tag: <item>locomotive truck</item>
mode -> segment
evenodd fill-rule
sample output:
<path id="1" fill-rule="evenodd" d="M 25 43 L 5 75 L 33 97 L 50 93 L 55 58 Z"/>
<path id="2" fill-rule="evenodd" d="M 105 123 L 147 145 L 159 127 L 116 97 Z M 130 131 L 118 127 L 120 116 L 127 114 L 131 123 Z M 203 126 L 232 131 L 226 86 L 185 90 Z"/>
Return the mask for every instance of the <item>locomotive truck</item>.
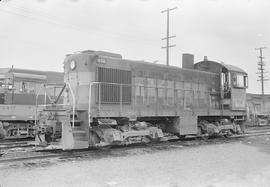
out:
<path id="1" fill-rule="evenodd" d="M 34 127 L 36 115 L 36 105 L 39 104 L 50 103 L 50 95 L 58 94 L 57 91 L 55 84 L 53 89 L 47 89 L 48 91 L 46 93 L 44 85 L 54 83 L 63 84 L 63 73 L 56 72 L 42 71 L 32 70 L 13 68 L 0 68 L 0 139 L 5 139 L 34 138 Z M 40 97 L 36 97 L 38 93 Z"/>
<path id="2" fill-rule="evenodd" d="M 64 105 L 59 105 L 55 102 L 39 111 L 39 121 L 36 133 L 36 140 L 43 144 L 57 146 L 62 149 L 77 149 L 102 146 L 123 145 L 145 142 L 166 140 L 170 136 L 184 137 L 188 135 L 214 134 L 222 134 L 227 135 L 240 132 L 239 125 L 244 122 L 246 114 L 246 89 L 248 85 L 247 73 L 238 67 L 205 59 L 195 64 L 193 54 L 183 54 L 182 61 L 182 68 L 178 67 L 124 59 L 118 54 L 108 52 L 87 50 L 67 55 L 64 61 L 64 80 L 65 86 L 61 92 L 64 96 Z"/>

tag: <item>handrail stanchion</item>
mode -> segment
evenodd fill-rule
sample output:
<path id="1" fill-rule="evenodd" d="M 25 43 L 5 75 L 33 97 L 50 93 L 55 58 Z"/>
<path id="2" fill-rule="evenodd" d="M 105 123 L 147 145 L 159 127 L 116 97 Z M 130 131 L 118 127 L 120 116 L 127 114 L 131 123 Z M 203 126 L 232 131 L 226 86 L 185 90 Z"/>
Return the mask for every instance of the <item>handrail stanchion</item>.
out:
<path id="1" fill-rule="evenodd" d="M 131 99 L 133 111 L 135 110 L 135 104 L 137 103 L 136 100 L 136 94 L 134 94 L 134 99 L 132 99 L 132 95 L 131 94 Z M 134 86 L 134 93 L 136 93 L 136 85 L 132 86 L 131 87 L 131 91 L 133 88 Z"/>
<path id="2" fill-rule="evenodd" d="M 37 124 L 37 113 L 38 101 L 38 97 L 40 93 L 41 89 L 44 85 L 42 83 L 39 88 L 38 92 L 36 96 L 36 104 L 35 108 L 36 106 L 35 110 L 36 108 L 35 115 L 35 127 Z"/>
<path id="3" fill-rule="evenodd" d="M 91 82 L 89 85 L 89 98 L 88 105 L 89 103 L 88 108 L 88 118 L 89 128 L 91 128 L 91 96 L 92 88 L 91 90 L 92 84 Z"/>
<path id="4" fill-rule="evenodd" d="M 120 84 L 120 113 L 122 116 L 122 96 L 123 98 L 122 93 L 123 87 L 122 86 L 124 85 Z"/>
<path id="5" fill-rule="evenodd" d="M 98 111 L 100 115 L 101 105 L 101 84 L 98 84 Z"/>
<path id="6" fill-rule="evenodd" d="M 45 88 L 44 101 L 44 105 L 46 105 L 47 101 L 47 93 Z"/>
<path id="7" fill-rule="evenodd" d="M 72 96 L 73 104 L 72 102 L 73 107 L 73 111 L 72 122 L 72 126 L 74 129 L 74 124 L 75 118 L 74 120 L 75 112 L 75 104 L 76 100 L 75 102 L 75 96 L 71 87 L 70 83 L 68 81 L 67 84 L 70 90 L 70 92 Z"/>
<path id="8" fill-rule="evenodd" d="M 88 108 L 88 116 L 89 126 L 91 129 L 91 104 L 92 86 L 94 85 L 98 85 L 98 87 L 97 87 L 99 95 L 97 96 L 98 102 L 98 109 L 100 113 L 101 107 L 102 98 L 101 94 L 102 90 L 101 86 L 102 82 L 91 82 L 88 84 L 87 82 L 87 85 L 89 85 L 89 89 Z M 112 83 L 108 83 L 108 85 L 115 85 L 120 86 L 119 91 L 120 91 L 119 96 L 119 101 L 118 99 L 120 106 L 120 111 L 122 114 L 123 107 L 122 109 L 123 101 L 123 86 L 129 86 L 131 85 L 124 84 Z M 74 98 L 74 94 L 72 92 L 72 94 Z M 97 93 L 96 91 L 95 93 Z M 69 86 L 70 88 L 70 85 Z"/>

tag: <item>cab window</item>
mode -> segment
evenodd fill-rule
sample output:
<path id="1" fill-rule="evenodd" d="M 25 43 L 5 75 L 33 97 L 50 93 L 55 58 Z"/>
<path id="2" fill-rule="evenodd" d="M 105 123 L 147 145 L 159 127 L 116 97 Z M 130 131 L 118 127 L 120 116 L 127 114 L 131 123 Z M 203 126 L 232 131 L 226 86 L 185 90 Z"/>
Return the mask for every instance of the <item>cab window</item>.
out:
<path id="1" fill-rule="evenodd" d="M 6 83 L 4 79 L 0 79 L 0 88 L 2 88 L 6 87 Z"/>
<path id="2" fill-rule="evenodd" d="M 247 88 L 248 86 L 248 80 L 246 75 L 242 74 L 235 73 L 233 76 L 233 81 L 232 79 L 233 83 L 233 86 L 236 87 L 243 88 Z"/>

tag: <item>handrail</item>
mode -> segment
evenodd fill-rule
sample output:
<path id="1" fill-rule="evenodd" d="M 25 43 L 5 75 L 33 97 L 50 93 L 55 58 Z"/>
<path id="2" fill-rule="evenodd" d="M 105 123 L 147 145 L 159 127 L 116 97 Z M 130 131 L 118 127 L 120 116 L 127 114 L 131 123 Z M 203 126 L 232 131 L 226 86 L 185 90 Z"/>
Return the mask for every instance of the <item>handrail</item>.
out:
<path id="1" fill-rule="evenodd" d="M 89 98 L 88 103 L 88 123 L 90 129 L 91 127 L 91 94 L 92 88 L 91 90 L 92 84 L 91 82 L 89 85 L 89 96 L 88 100 Z"/>
<path id="2" fill-rule="evenodd" d="M 66 106 L 66 104 L 56 104 L 53 106 Z M 46 104 L 44 105 L 39 105 L 37 106 L 45 107 L 48 105 Z"/>
<path id="3" fill-rule="evenodd" d="M 123 87 L 122 89 L 123 85 L 121 83 L 120 85 L 120 113 L 122 116 L 122 109 L 123 101 L 123 97 L 122 93 L 123 91 Z M 100 102 L 100 101 L 99 100 L 99 102 Z"/>
<path id="4" fill-rule="evenodd" d="M 217 107 L 215 106 L 210 105 L 210 98 L 211 93 L 219 94 L 221 92 L 216 91 L 202 90 L 204 91 L 199 90 L 171 87 L 148 86 L 137 84 L 134 85 L 130 84 L 113 83 L 103 82 L 86 82 L 84 83 L 80 83 L 79 85 L 89 86 L 88 109 L 88 119 L 89 127 L 91 127 L 91 114 L 92 95 L 93 87 L 91 87 L 95 85 L 99 85 L 97 88 L 100 94 L 101 94 L 101 86 L 102 84 L 111 85 L 115 85 L 119 86 L 120 90 L 119 94 L 119 99 L 120 99 L 118 103 L 120 106 L 120 111 L 122 114 L 123 110 L 123 98 L 122 91 L 123 87 L 128 86 L 132 87 L 141 86 L 145 88 L 154 88 L 170 90 L 177 92 L 181 92 L 185 94 L 181 97 L 183 100 L 183 107 L 185 108 L 189 108 L 186 104 L 186 99 L 190 97 L 192 105 L 198 105 L 199 107 L 199 95 L 202 94 L 208 95 L 208 99 L 205 99 L 208 101 L 205 101 L 208 109 L 209 111 L 212 107 L 215 108 Z M 98 101 L 97 102 L 99 112 L 101 109 L 101 98 L 99 94 L 98 96 L 97 97 Z M 191 95 L 187 97 L 187 94 L 190 92 Z M 175 95 L 171 97 L 175 99 Z M 136 105 L 136 103 L 133 104 Z M 133 100 L 132 103 L 134 102 Z"/>
<path id="5" fill-rule="evenodd" d="M 73 129 L 74 128 L 74 124 L 75 118 L 74 120 L 75 112 L 75 106 L 76 102 L 75 104 L 76 100 L 75 102 L 75 96 L 71 87 L 71 86 L 69 82 L 65 83 L 68 85 L 70 92 L 72 96 L 72 101 L 73 99 L 72 103 L 73 101 L 72 106 L 73 104 L 73 109 L 72 124 Z"/>
<path id="6" fill-rule="evenodd" d="M 38 101 L 38 97 L 40 93 L 41 89 L 44 85 L 45 84 L 41 84 L 39 88 L 38 92 L 36 96 L 36 104 L 35 108 L 36 106 L 35 117 L 35 127 L 37 124 L 37 113 Z M 46 104 L 46 103 L 45 102 L 45 104 Z"/>
<path id="7" fill-rule="evenodd" d="M 91 101 L 92 93 L 91 95 L 92 91 L 92 86 L 96 84 L 98 84 L 101 82 L 89 82 L 91 83 L 80 84 L 83 85 L 89 85 L 89 90 L 88 105 L 88 123 L 90 124 L 88 124 L 91 129 Z"/>
<path id="8" fill-rule="evenodd" d="M 66 83 L 62 88 L 58 96 L 54 101 L 53 104 L 56 104 L 59 100 L 66 87 Z"/>
<path id="9" fill-rule="evenodd" d="M 46 88 L 45 88 L 44 101 L 45 106 L 47 102 L 47 95 Z"/>

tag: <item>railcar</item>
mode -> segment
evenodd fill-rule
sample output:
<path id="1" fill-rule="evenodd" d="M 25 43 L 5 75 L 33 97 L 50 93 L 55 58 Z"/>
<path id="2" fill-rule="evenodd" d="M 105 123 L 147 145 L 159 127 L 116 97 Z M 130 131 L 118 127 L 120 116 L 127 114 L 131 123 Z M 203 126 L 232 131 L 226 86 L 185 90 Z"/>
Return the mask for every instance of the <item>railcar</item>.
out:
<path id="1" fill-rule="evenodd" d="M 51 96 L 53 97 L 59 90 L 56 85 L 53 89 L 45 89 L 44 85 L 51 84 L 63 84 L 63 73 L 56 72 L 42 71 L 32 70 L 13 68 L 0 68 L 0 136 L 1 139 L 28 138 L 34 138 L 34 126 L 36 111 L 36 106 L 41 104 L 50 103 Z"/>
<path id="2" fill-rule="evenodd" d="M 64 96 L 64 105 L 49 105 L 39 113 L 40 122 L 36 134 L 38 142 L 57 145 L 63 149 L 78 149 L 93 146 L 125 145 L 135 143 L 166 140 L 168 136 L 174 135 L 181 137 L 206 133 L 212 128 L 212 134 L 239 132 L 238 124 L 245 120 L 246 110 L 246 103 L 247 73 L 241 69 L 234 66 L 207 60 L 206 58 L 202 61 L 194 64 L 194 56 L 190 54 L 183 54 L 182 68 L 151 63 L 143 61 L 124 60 L 121 55 L 102 51 L 87 51 L 67 55 L 64 61 L 64 81 L 66 85 L 63 92 Z"/>
<path id="3" fill-rule="evenodd" d="M 254 125 L 258 126 L 262 126 L 269 125 L 270 123 L 270 95 L 266 94 L 263 95 L 259 94 L 255 94 L 247 93 L 247 100 L 246 98 L 247 104 L 247 120 L 249 125 L 254 126 Z"/>

